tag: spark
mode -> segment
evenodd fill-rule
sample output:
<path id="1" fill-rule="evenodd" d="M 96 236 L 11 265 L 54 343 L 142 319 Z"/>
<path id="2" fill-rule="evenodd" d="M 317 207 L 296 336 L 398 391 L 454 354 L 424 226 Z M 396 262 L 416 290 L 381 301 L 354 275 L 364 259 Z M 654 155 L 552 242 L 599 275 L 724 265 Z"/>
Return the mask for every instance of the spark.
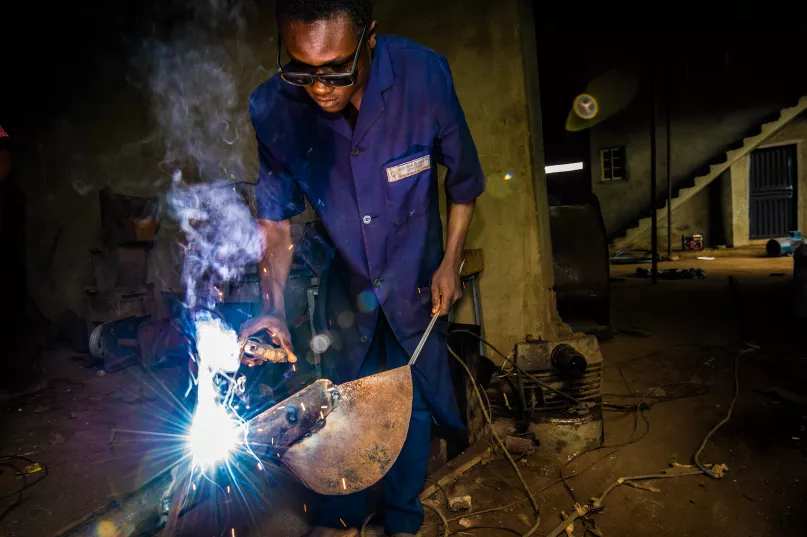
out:
<path id="1" fill-rule="evenodd" d="M 320 414 L 321 420 L 324 420 L 324 414 L 321 410 Z"/>
<path id="2" fill-rule="evenodd" d="M 504 175 L 504 180 L 507 181 L 511 180 L 513 177 L 512 173 L 509 172 Z"/>
<path id="3" fill-rule="evenodd" d="M 271 440 L 271 444 L 274 445 L 274 439 L 272 436 Z"/>
<path id="4" fill-rule="evenodd" d="M 293 364 L 292 367 L 292 369 L 295 373 L 296 371 L 296 365 Z"/>
<path id="5" fill-rule="evenodd" d="M 293 249 L 294 245 L 292 244 L 290 244 L 288 249 L 289 251 Z"/>
<path id="6" fill-rule="evenodd" d="M 302 402 L 301 401 L 301 406 L 303 411 L 306 411 L 306 408 L 304 403 Z"/>
<path id="7" fill-rule="evenodd" d="M 341 523 L 342 523 L 345 528 L 347 527 L 347 526 L 344 521 L 343 521 L 341 517 L 339 519 Z"/>
<path id="8" fill-rule="evenodd" d="M 344 477 L 342 479 L 342 485 L 344 490 L 348 489 L 347 488 L 346 485 L 346 481 Z"/>
<path id="9" fill-rule="evenodd" d="M 236 537 L 235 528 L 233 528 L 232 527 L 231 532 L 232 537 Z"/>
<path id="10" fill-rule="evenodd" d="M 263 467 L 261 463 L 258 463 L 257 466 L 258 470 L 261 471 L 263 470 Z"/>
<path id="11" fill-rule="evenodd" d="M 230 494 L 231 489 L 229 485 L 228 484 L 226 491 L 227 489 L 227 494 Z"/>
<path id="12" fill-rule="evenodd" d="M 326 405 L 322 405 L 321 407 L 322 409 L 326 409 L 329 407 Z"/>
<path id="13" fill-rule="evenodd" d="M 265 267 L 261 270 L 265 273 L 267 273 L 267 269 Z"/>
<path id="14" fill-rule="evenodd" d="M 307 512 L 307 506 L 308 505 L 304 504 L 304 512 Z"/>
<path id="15" fill-rule="evenodd" d="M 195 492 L 196 488 L 196 484 L 194 482 L 192 485 L 192 488 Z"/>

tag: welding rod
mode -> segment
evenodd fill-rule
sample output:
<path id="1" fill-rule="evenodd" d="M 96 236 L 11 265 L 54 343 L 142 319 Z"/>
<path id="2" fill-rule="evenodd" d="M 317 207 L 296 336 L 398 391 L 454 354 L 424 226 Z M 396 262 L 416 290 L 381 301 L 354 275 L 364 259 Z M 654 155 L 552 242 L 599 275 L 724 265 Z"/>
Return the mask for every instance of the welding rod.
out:
<path id="1" fill-rule="evenodd" d="M 409 366 L 413 366 L 420 354 L 424 345 L 434 326 L 439 316 L 439 308 L 441 305 L 441 300 L 438 304 L 438 311 L 432 318 L 426 330 L 420 340 L 409 362 Z"/>
<path id="2" fill-rule="evenodd" d="M 420 340 L 409 362 L 409 366 L 413 366 L 418 358 L 426 341 L 428 338 L 438 318 L 440 309 L 442 304 L 442 295 L 438 304 L 438 309 L 427 327 L 427 328 Z M 465 264 L 466 259 L 463 259 L 459 268 L 459 273 L 461 274 Z"/>

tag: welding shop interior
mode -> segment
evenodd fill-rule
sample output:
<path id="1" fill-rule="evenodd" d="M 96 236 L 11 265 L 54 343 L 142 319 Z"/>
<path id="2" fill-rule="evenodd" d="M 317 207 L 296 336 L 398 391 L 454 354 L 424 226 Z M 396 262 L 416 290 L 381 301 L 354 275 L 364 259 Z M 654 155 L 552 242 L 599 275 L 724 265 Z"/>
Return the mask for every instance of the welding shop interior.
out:
<path id="1" fill-rule="evenodd" d="M 421 536 L 623 536 L 804 535 L 800 509 L 807 497 L 807 359 L 799 342 L 807 315 L 807 250 L 800 231 L 807 228 L 807 78 L 798 66 L 802 26 L 771 17 L 777 35 L 758 31 L 766 22 L 739 18 L 706 25 L 680 23 L 656 34 L 635 30 L 629 17 L 590 20 L 576 11 L 561 15 L 528 0 L 375 1 L 379 33 L 403 35 L 446 56 L 488 182 L 478 199 L 461 266 L 463 297 L 448 316 L 448 361 L 465 431 L 433 425 Z M 370 511 L 406 437 L 414 391 L 409 366 L 338 385 L 323 355 L 334 340 L 314 327 L 321 266 L 329 255 L 311 206 L 292 222 L 293 265 L 284 297 L 296 362 L 262 340 L 238 340 L 235 330 L 258 312 L 261 294 L 253 228 L 258 155 L 246 105 L 252 89 L 274 73 L 277 45 L 272 2 L 229 0 L 126 3 L 115 1 L 50 7 L 46 16 L 29 4 L 11 22 L 40 36 L 47 60 L 32 48 L 5 48 L 0 94 L 0 235 L 3 284 L 0 403 L 0 537 L 165 535 L 300 536 L 310 531 L 318 495 L 369 490 Z M 384 535 L 378 518 L 369 517 L 361 535 Z M 264 357 L 255 368 L 239 363 L 243 354 Z M 229 262 L 209 262 L 226 249 Z M 348 311 L 335 322 L 354 323 Z"/>

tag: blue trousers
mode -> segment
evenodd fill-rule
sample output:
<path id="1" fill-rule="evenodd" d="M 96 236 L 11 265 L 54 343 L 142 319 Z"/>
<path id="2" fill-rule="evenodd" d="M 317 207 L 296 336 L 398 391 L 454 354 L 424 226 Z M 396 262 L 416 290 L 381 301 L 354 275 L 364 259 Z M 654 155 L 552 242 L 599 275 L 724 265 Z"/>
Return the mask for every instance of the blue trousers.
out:
<path id="1" fill-rule="evenodd" d="M 382 478 L 383 492 L 381 509 L 374 520 L 383 519 L 386 534 L 403 533 L 416 534 L 424 521 L 424 511 L 419 496 L 426 478 L 430 447 L 432 414 L 415 381 L 413 388 L 413 404 L 410 425 L 404 445 L 399 456 L 387 474 Z M 353 494 L 340 496 L 320 496 L 313 522 L 318 526 L 343 529 L 342 520 L 347 527 L 361 527 L 366 517 L 367 505 L 366 491 L 361 491 Z M 360 370 L 359 378 L 407 364 L 410 357 L 398 342 L 384 316 L 381 312 L 370 348 Z"/>

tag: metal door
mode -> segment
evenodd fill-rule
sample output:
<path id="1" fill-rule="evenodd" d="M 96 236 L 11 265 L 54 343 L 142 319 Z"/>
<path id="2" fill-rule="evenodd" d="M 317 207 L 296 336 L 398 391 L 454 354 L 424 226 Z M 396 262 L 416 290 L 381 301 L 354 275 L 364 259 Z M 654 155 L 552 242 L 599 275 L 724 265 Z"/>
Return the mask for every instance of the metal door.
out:
<path id="1" fill-rule="evenodd" d="M 796 145 L 788 145 L 752 151 L 750 156 L 749 223 L 750 239 L 758 239 L 785 236 L 788 231 L 797 229 L 796 166 Z"/>

